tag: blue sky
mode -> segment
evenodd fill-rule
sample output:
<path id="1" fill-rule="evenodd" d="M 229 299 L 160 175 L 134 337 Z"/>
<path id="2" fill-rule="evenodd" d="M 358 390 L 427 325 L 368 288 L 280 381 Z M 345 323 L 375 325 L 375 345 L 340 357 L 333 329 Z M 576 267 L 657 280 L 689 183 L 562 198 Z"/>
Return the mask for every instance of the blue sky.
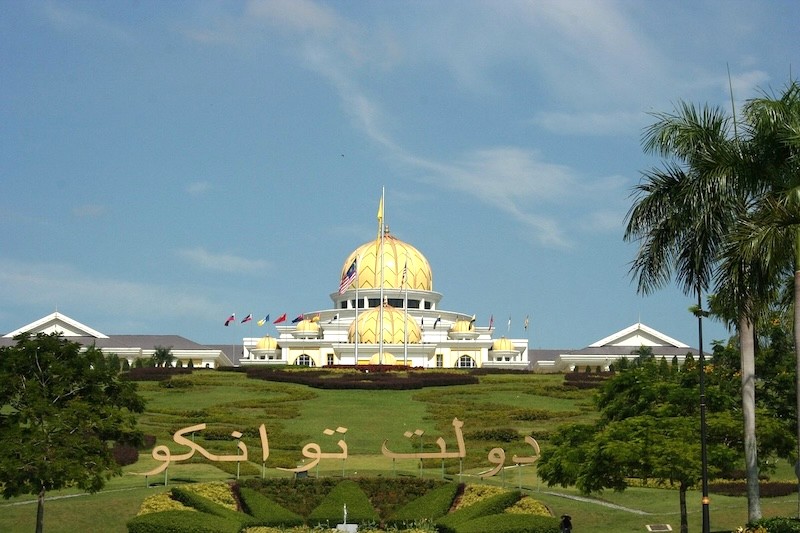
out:
<path id="1" fill-rule="evenodd" d="M 229 343 L 244 336 L 274 333 L 274 327 L 222 326 L 226 316 L 297 314 L 329 308 L 347 254 L 376 234 L 376 210 L 383 186 L 386 191 L 386 222 L 395 236 L 416 246 L 430 261 L 441 308 L 475 315 L 482 326 L 494 315 L 498 336 L 529 337 L 532 348 L 580 348 L 639 321 L 696 347 L 698 326 L 687 310 L 693 300 L 672 287 L 643 298 L 627 273 L 637 246 L 622 241 L 624 219 L 641 172 L 659 162 L 641 152 L 641 133 L 655 111 L 671 111 L 678 100 L 730 107 L 728 66 L 737 103 L 781 87 L 798 71 L 800 3 L 789 1 L 752 2 L 510 1 L 315 2 L 304 0 L 221 2 L 0 1 L 0 229 L 0 331 L 9 332 L 56 309 L 107 334 L 178 334 L 203 343 Z M 728 338 L 723 325 L 710 324 L 704 339 Z"/>

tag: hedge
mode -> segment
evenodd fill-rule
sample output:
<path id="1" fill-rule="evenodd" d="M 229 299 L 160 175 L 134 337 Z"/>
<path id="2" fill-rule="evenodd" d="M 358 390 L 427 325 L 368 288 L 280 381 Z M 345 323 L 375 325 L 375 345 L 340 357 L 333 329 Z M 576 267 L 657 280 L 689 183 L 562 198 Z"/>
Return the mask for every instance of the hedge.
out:
<path id="1" fill-rule="evenodd" d="M 516 490 L 502 493 L 451 513 L 436 522 L 437 529 L 443 533 L 458 533 L 458 527 L 478 518 L 489 515 L 500 514 L 508 507 L 512 505 L 522 497 L 520 491 Z"/>
<path id="2" fill-rule="evenodd" d="M 759 526 L 763 527 L 770 533 L 800 533 L 800 522 L 797 518 L 783 517 L 772 517 L 770 518 L 763 518 L 752 523 L 748 524 L 748 528 L 754 529 Z"/>
<path id="3" fill-rule="evenodd" d="M 366 495 L 355 481 L 345 480 L 339 483 L 308 516 L 308 522 L 310 526 L 323 525 L 329 526 L 342 523 L 344 506 L 347 505 L 347 523 L 360 524 L 378 523 L 379 517 Z"/>
<path id="4" fill-rule="evenodd" d="M 484 516 L 467 522 L 463 524 L 456 526 L 455 530 L 458 533 L 484 533 L 488 531 L 495 533 L 559 533 L 559 522 L 558 518 L 533 515 L 503 513 Z"/>
<path id="5" fill-rule="evenodd" d="M 387 524 L 398 527 L 427 520 L 432 522 L 446 515 L 451 507 L 457 493 L 459 489 L 459 485 L 455 483 L 449 483 L 432 490 L 420 497 L 413 500 L 395 512 L 388 520 Z"/>
<path id="6" fill-rule="evenodd" d="M 239 495 L 246 512 L 258 520 L 261 525 L 268 526 L 282 526 L 287 527 L 296 526 L 304 524 L 304 519 L 299 515 L 285 508 L 254 490 L 246 487 L 239 487 Z"/>
<path id="7" fill-rule="evenodd" d="M 200 512 L 178 511 L 173 510 L 146 514 L 138 516 L 127 522 L 128 533 L 238 533 L 242 527 L 242 522 Z"/>
<path id="8" fill-rule="evenodd" d="M 240 527 L 251 525 L 262 525 L 256 519 L 245 514 L 234 511 L 198 494 L 180 487 L 173 487 L 171 491 L 173 499 L 204 513 L 222 518 L 232 522 L 236 522 Z"/>

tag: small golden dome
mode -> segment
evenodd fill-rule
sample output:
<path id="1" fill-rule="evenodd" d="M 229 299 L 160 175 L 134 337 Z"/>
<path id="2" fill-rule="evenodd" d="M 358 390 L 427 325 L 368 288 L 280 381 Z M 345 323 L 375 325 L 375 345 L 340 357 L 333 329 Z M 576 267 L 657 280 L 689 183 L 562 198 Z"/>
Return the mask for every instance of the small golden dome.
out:
<path id="1" fill-rule="evenodd" d="M 502 338 L 495 340 L 492 346 L 492 350 L 497 351 L 505 351 L 514 352 L 518 351 L 512 342 L 504 337 L 500 337 Z"/>
<path id="2" fill-rule="evenodd" d="M 406 341 L 410 344 L 417 344 L 421 342 L 421 330 L 413 317 L 407 317 L 403 312 L 385 304 L 383 308 L 383 344 L 402 344 Z M 377 344 L 381 341 L 380 336 L 379 324 L 381 312 L 380 308 L 374 308 L 361 313 L 358 318 L 358 342 L 362 344 Z M 354 321 L 350 326 L 348 333 L 348 342 L 355 343 L 355 330 L 356 322 Z M 406 340 L 405 327 L 406 322 L 408 327 Z"/>
<path id="3" fill-rule="evenodd" d="M 379 289 L 381 281 L 381 266 L 383 266 L 383 287 L 391 289 L 403 289 L 432 291 L 432 272 L 428 261 L 416 248 L 390 235 L 387 230 L 383 240 L 383 252 L 381 261 L 381 239 L 379 238 L 361 245 L 347 257 L 342 268 L 339 279 L 343 278 L 357 256 L 359 258 L 357 283 L 359 289 Z M 407 268 L 405 279 L 402 273 Z M 355 281 L 351 288 L 355 290 Z"/>
<path id="4" fill-rule="evenodd" d="M 297 323 L 296 328 L 297 331 L 308 332 L 312 332 L 316 333 L 320 331 L 320 327 L 317 321 L 306 319 L 304 319 Z"/>
<path id="5" fill-rule="evenodd" d="M 267 335 L 259 340 L 256 344 L 254 349 L 259 350 L 273 350 L 277 349 L 277 340 L 271 336 Z"/>
<path id="6" fill-rule="evenodd" d="M 474 322 L 470 320 L 459 319 L 452 326 L 449 331 L 453 333 L 459 333 L 470 332 L 474 330 L 473 326 Z"/>

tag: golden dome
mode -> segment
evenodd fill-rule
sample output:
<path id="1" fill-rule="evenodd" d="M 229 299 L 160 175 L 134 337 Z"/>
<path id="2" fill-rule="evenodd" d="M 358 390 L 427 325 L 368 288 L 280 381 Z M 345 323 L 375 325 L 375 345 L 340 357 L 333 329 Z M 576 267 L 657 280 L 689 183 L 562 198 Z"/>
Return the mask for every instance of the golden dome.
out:
<path id="1" fill-rule="evenodd" d="M 320 331 L 320 327 L 317 321 L 306 319 L 304 319 L 297 323 L 296 328 L 297 331 L 312 332 L 316 333 Z"/>
<path id="2" fill-rule="evenodd" d="M 449 331 L 453 333 L 459 333 L 470 332 L 474 330 L 473 326 L 474 322 L 470 320 L 459 319 L 452 326 Z"/>
<path id="3" fill-rule="evenodd" d="M 514 352 L 518 351 L 512 342 L 504 337 L 500 337 L 502 338 L 495 340 L 492 346 L 492 350 L 497 351 L 505 351 Z"/>
<path id="4" fill-rule="evenodd" d="M 390 235 L 387 230 L 383 240 L 383 258 L 381 262 L 381 238 L 363 244 L 350 254 L 344 263 L 339 279 L 343 278 L 356 257 L 359 257 L 357 282 L 359 289 L 379 289 L 381 280 L 380 266 L 383 265 L 383 287 L 390 289 L 403 289 L 432 291 L 432 272 L 428 261 L 416 248 Z M 407 265 L 407 274 L 403 285 L 403 270 Z M 355 290 L 355 281 L 351 288 Z"/>
<path id="5" fill-rule="evenodd" d="M 254 349 L 259 350 L 273 350 L 277 349 L 277 340 L 268 335 L 258 340 L 254 348 Z"/>
<path id="6" fill-rule="evenodd" d="M 417 344 L 421 342 L 421 330 L 413 317 L 406 318 L 405 313 L 385 304 L 383 308 L 383 344 L 403 344 L 406 339 L 409 344 Z M 380 308 L 374 308 L 361 313 L 358 318 L 359 343 L 368 344 L 377 344 L 381 341 L 379 332 Z M 350 326 L 348 333 L 348 342 L 355 343 L 355 320 Z M 404 328 L 407 322 L 408 331 L 406 337 Z"/>

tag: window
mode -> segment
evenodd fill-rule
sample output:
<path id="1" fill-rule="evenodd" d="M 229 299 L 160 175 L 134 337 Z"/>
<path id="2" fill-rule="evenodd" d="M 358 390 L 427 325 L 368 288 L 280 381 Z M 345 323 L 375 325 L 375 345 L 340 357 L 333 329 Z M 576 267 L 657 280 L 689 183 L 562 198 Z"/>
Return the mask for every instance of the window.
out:
<path id="1" fill-rule="evenodd" d="M 457 366 L 459 368 L 473 368 L 476 366 L 473 358 L 467 355 L 463 355 L 458 359 Z"/>
<path id="2" fill-rule="evenodd" d="M 436 367 L 439 368 L 443 367 L 443 354 L 436 354 Z"/>
<path id="3" fill-rule="evenodd" d="M 425 306 L 424 306 L 426 310 L 428 310 L 432 309 L 432 303 L 430 302 L 425 302 Z"/>
<path id="4" fill-rule="evenodd" d="M 404 303 L 404 299 L 394 298 L 389 298 L 388 300 L 387 298 L 387 303 L 391 306 L 395 308 L 403 308 Z"/>
<path id="5" fill-rule="evenodd" d="M 295 366 L 307 366 L 311 367 L 315 366 L 314 362 L 309 355 L 305 354 L 301 354 L 295 361 Z"/>
<path id="6" fill-rule="evenodd" d="M 327 357 L 327 364 L 328 366 L 332 366 L 335 364 L 334 361 L 334 355 L 332 354 L 328 354 Z"/>

